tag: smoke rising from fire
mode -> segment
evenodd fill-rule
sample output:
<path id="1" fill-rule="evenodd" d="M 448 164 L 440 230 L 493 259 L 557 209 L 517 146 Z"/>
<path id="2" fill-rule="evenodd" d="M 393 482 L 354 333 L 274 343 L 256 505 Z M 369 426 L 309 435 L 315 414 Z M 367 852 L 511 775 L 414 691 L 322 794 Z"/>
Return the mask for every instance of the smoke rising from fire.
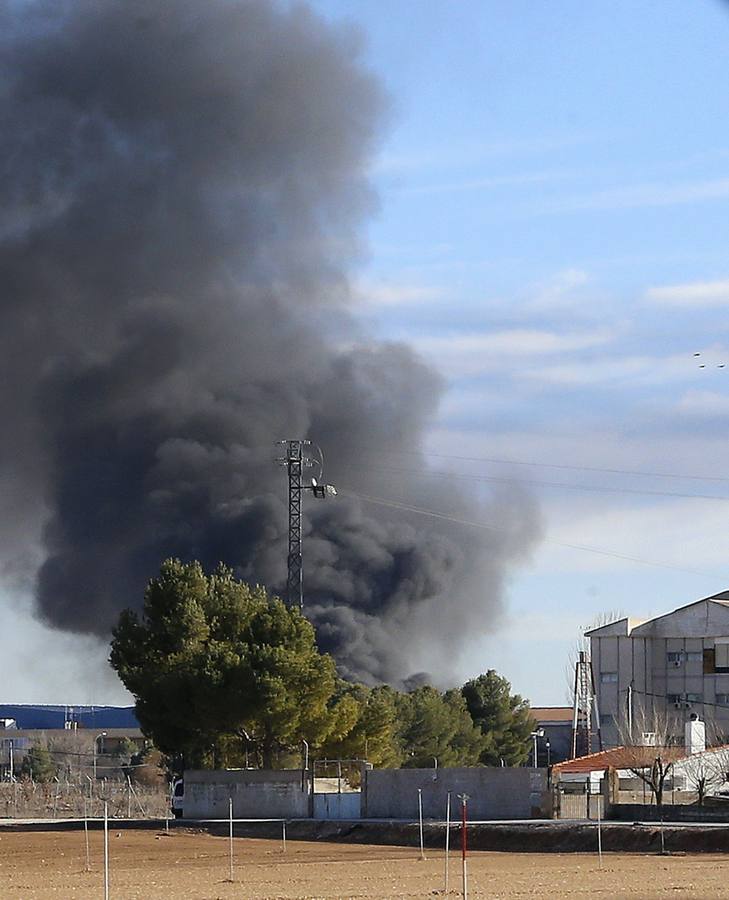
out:
<path id="1" fill-rule="evenodd" d="M 417 454 L 395 471 L 381 464 L 393 453 L 418 451 L 443 387 L 438 376 L 405 346 L 372 341 L 356 322 L 346 275 L 358 256 L 358 227 L 375 204 L 365 173 L 381 127 L 384 105 L 378 85 L 362 64 L 357 33 L 324 23 L 305 7 L 250 0 L 43 0 L 20 5 L 6 0 L 0 4 L 1 83 L 0 274 L 2 286 L 2 371 L 4 544 L 6 560 L 16 566 L 38 521 L 44 523 L 35 594 L 40 617 L 61 629 L 105 636 L 123 607 L 139 606 L 144 586 L 167 555 L 231 564 L 240 576 L 280 591 L 285 583 L 287 509 L 284 473 L 272 464 L 276 439 L 309 436 L 326 449 L 328 479 L 349 490 L 431 507 L 451 515 L 497 521 L 502 530 L 475 534 L 459 525 L 368 506 L 348 496 L 307 506 L 305 573 L 307 611 L 345 673 L 368 681 L 401 680 L 426 663 L 443 678 L 456 667 L 462 641 L 492 628 L 500 613 L 505 575 L 537 537 L 537 517 L 528 498 L 510 491 L 478 510 L 449 484 L 431 483 Z"/>

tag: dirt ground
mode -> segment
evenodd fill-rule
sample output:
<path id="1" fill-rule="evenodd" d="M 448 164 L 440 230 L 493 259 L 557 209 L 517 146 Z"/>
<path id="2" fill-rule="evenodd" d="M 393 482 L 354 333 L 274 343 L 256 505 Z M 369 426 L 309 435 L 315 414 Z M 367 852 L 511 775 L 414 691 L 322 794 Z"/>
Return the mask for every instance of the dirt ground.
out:
<path id="1" fill-rule="evenodd" d="M 418 849 L 377 846 L 288 841 L 285 854 L 281 842 L 240 838 L 234 840 L 234 883 L 229 882 L 228 838 L 180 830 L 166 834 L 152 830 L 110 831 L 111 899 L 116 900 L 188 898 L 215 900 L 219 898 L 302 898 L 426 898 L 442 893 L 444 885 L 443 854 L 426 850 L 427 859 L 421 862 Z M 476 852 L 468 857 L 469 898 L 565 897 L 704 898 L 729 898 L 729 855 L 647 856 L 632 854 L 606 854 L 600 870 L 597 857 L 580 854 L 529 854 Z M 37 898 L 103 898 L 103 833 L 89 832 L 91 871 L 85 871 L 86 855 L 83 831 L 49 832 L 0 832 L 0 897 L 33 900 Z M 461 878 L 460 859 L 454 851 L 450 866 L 451 896 L 460 896 Z"/>

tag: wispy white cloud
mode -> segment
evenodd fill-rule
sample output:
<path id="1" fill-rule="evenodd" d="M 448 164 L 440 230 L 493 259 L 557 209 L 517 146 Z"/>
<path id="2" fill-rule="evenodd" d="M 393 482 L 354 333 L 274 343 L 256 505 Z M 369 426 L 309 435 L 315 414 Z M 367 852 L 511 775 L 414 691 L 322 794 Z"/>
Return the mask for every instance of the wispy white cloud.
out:
<path id="1" fill-rule="evenodd" d="M 562 310 L 574 307 L 576 303 L 582 303 L 583 295 L 580 289 L 584 288 L 590 281 L 590 276 L 585 270 L 577 268 L 567 268 L 557 273 L 549 279 L 535 286 L 528 302 L 528 308 L 534 311 Z"/>
<path id="2" fill-rule="evenodd" d="M 724 280 L 691 282 L 679 284 L 650 287 L 644 294 L 649 301 L 666 305 L 680 307 L 720 307 L 729 305 L 729 278 Z"/>
<path id="3" fill-rule="evenodd" d="M 680 183 L 659 183 L 637 184 L 624 187 L 609 188 L 578 195 L 540 202 L 537 206 L 531 204 L 522 206 L 521 211 L 533 214 L 556 214 L 589 211 L 605 211 L 672 206 L 707 201 L 724 200 L 729 198 L 729 178 Z"/>
<path id="4" fill-rule="evenodd" d="M 709 415 L 716 415 L 725 416 L 729 415 L 729 395 L 711 391 L 692 390 L 685 393 L 680 397 L 676 405 L 676 410 L 684 415 L 701 417 Z"/>
<path id="5" fill-rule="evenodd" d="M 548 364 L 541 366 L 533 366 L 520 372 L 520 377 L 545 383 L 579 386 L 621 386 L 627 382 L 644 385 L 659 385 L 701 376 L 685 355 L 675 355 L 663 357 L 646 355 L 636 355 L 614 356 L 602 356 L 556 364 Z"/>
<path id="6" fill-rule="evenodd" d="M 612 330 L 606 329 L 566 333 L 534 329 L 511 329 L 499 331 L 473 331 L 418 338 L 411 341 L 421 353 L 430 358 L 448 375 L 455 377 L 472 376 L 491 371 L 504 365 L 505 361 L 525 360 L 557 354 L 583 350 L 607 344 L 614 340 L 615 334 Z"/>
<path id="7" fill-rule="evenodd" d="M 399 194 L 416 195 L 425 195 L 443 193 L 472 192 L 498 189 L 502 187 L 518 187 L 524 185 L 540 184 L 563 180 L 574 177 L 574 172 L 567 170 L 544 171 L 517 173 L 499 176 L 489 176 L 428 184 L 405 185 L 393 191 Z"/>
<path id="8" fill-rule="evenodd" d="M 535 566 L 542 570 L 564 573 L 570 571 L 614 572 L 620 570 L 634 572 L 639 563 L 561 545 L 566 544 L 607 550 L 618 555 L 700 571 L 723 573 L 729 578 L 725 541 L 726 508 L 720 503 L 686 499 L 667 499 L 639 506 L 625 502 L 610 507 L 606 503 L 580 514 L 573 508 L 565 508 L 562 514 L 554 515 L 546 530 L 547 541 L 536 551 Z"/>
<path id="9" fill-rule="evenodd" d="M 499 141 L 460 143 L 455 146 L 447 142 L 436 146 L 401 152 L 386 150 L 374 161 L 373 170 L 375 174 L 396 175 L 408 172 L 430 169 L 448 170 L 460 166 L 477 164 L 487 158 L 541 155 L 565 148 L 598 142 L 606 137 L 601 135 L 576 133 L 542 137 L 508 138 Z"/>
<path id="10" fill-rule="evenodd" d="M 355 293 L 361 303 L 372 306 L 394 307 L 399 306 L 408 306 L 443 299 L 444 295 L 443 289 L 436 286 L 394 281 L 380 281 L 376 282 L 361 282 L 355 288 Z"/>

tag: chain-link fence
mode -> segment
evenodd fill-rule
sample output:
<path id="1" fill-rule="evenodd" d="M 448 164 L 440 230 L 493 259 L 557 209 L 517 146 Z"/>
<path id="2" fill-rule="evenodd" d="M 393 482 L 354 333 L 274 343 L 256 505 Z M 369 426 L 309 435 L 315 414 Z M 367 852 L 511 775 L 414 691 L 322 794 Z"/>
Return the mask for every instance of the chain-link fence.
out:
<path id="1" fill-rule="evenodd" d="M 103 815 L 104 800 L 108 800 L 110 816 L 116 818 L 164 818 L 171 815 L 169 790 L 166 785 L 144 786 L 129 781 L 100 781 L 95 785 L 90 782 L 83 784 L 59 781 L 44 784 L 22 781 L 0 783 L 0 817 L 11 818 L 67 818 L 94 817 Z"/>

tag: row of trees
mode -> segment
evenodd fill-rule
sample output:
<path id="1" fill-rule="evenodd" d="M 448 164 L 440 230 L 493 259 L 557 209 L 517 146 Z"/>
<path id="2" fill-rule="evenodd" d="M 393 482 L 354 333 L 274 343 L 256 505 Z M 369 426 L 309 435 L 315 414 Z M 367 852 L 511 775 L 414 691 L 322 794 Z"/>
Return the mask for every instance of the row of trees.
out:
<path id="1" fill-rule="evenodd" d="M 431 766 L 436 758 L 439 765 L 518 765 L 527 760 L 532 723 L 527 702 L 510 692 L 510 684 L 492 670 L 459 688 L 442 692 L 428 685 L 403 694 L 386 685 L 372 688 L 339 679 L 333 658 L 318 651 L 313 628 L 298 610 L 290 609 L 260 587 L 250 588 L 222 566 L 208 576 L 198 564 L 168 560 L 146 591 L 142 616 L 125 610 L 114 630 L 110 662 L 136 700 L 136 711 L 143 729 L 161 751 L 187 767 L 238 766 L 255 762 L 265 767 L 297 764 L 303 740 L 321 757 L 364 758 L 379 766 Z"/>

